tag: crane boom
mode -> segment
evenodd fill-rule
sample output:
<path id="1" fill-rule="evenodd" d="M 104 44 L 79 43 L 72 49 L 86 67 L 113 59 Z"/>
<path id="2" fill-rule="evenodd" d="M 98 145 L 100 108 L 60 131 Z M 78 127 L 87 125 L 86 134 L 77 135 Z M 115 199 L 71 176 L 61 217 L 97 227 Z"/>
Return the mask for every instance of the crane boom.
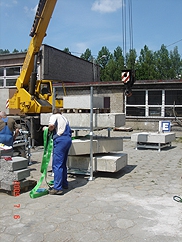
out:
<path id="1" fill-rule="evenodd" d="M 32 37 L 23 65 L 22 70 L 18 79 L 17 80 L 16 85 L 17 89 L 21 88 L 22 87 L 26 87 L 29 85 L 30 77 L 34 67 L 34 60 L 35 54 L 39 52 L 42 43 L 51 17 L 55 6 L 57 1 L 58 0 L 40 0 L 38 6 L 37 11 L 35 17 L 34 23 L 31 30 L 30 35 Z"/>
<path id="2" fill-rule="evenodd" d="M 52 103 L 53 99 L 52 94 L 52 87 L 51 80 L 37 80 L 37 57 L 44 38 L 46 34 L 46 31 L 56 4 L 57 0 L 39 0 L 39 2 L 32 27 L 30 32 L 31 40 L 29 46 L 23 65 L 20 75 L 17 79 L 16 84 L 17 89 L 15 93 L 11 99 L 9 99 L 9 109 L 18 109 L 24 114 L 39 114 L 43 112 L 46 113 L 50 112 L 52 109 Z M 41 91 L 41 85 L 45 84 L 49 86 L 51 92 L 44 95 Z M 62 106 L 62 101 L 57 105 Z"/>

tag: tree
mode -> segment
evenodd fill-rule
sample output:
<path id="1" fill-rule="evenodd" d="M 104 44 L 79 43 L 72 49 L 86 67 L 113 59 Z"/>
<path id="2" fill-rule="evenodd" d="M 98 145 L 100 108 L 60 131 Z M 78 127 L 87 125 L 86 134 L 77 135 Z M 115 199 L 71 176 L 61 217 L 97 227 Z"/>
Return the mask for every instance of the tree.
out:
<path id="1" fill-rule="evenodd" d="M 171 60 L 169 55 L 169 51 L 167 49 L 165 45 L 162 45 L 160 50 L 154 53 L 155 58 L 156 72 L 156 78 L 154 79 L 171 79 L 171 74 L 170 76 L 172 65 Z"/>
<path id="2" fill-rule="evenodd" d="M 93 57 L 91 53 L 91 50 L 87 48 L 85 51 L 80 57 L 81 58 L 88 61 L 92 62 L 93 61 Z"/>
<path id="3" fill-rule="evenodd" d="M 18 53 L 20 52 L 16 49 L 14 49 L 12 53 Z"/>
<path id="4" fill-rule="evenodd" d="M 7 54 L 11 52 L 7 49 L 3 50 L 4 49 L 0 49 L 0 54 Z"/>
<path id="5" fill-rule="evenodd" d="M 118 46 L 114 51 L 114 58 L 116 65 L 116 69 L 114 75 L 114 80 L 119 81 L 117 80 L 121 80 L 121 75 L 122 71 L 124 68 L 124 58 L 122 50 L 120 46 Z"/>
<path id="6" fill-rule="evenodd" d="M 71 54 L 70 50 L 68 49 L 70 48 L 64 48 L 64 50 L 63 51 L 69 54 Z"/>
<path id="7" fill-rule="evenodd" d="M 130 49 L 128 54 L 127 52 L 126 55 L 126 67 L 127 69 L 131 69 L 131 70 L 135 69 L 136 62 L 137 54 L 135 49 Z"/>
<path id="8" fill-rule="evenodd" d="M 98 53 L 97 62 L 100 66 L 101 67 L 100 76 L 101 81 L 109 81 L 110 77 L 109 79 L 108 71 L 106 67 L 108 63 L 111 58 L 111 53 L 110 53 L 108 48 L 105 46 L 103 46 L 101 50 Z"/>
<path id="9" fill-rule="evenodd" d="M 170 51 L 171 67 L 171 74 L 170 72 L 171 78 L 172 78 L 176 79 L 177 77 L 177 79 L 181 77 L 182 73 L 182 61 L 180 60 L 180 56 L 178 52 L 178 47 L 175 47 L 173 51 Z"/>
<path id="10" fill-rule="evenodd" d="M 114 53 L 109 56 L 107 64 L 105 67 L 105 77 L 107 81 L 117 81 L 121 80 L 121 73 L 124 68 L 124 58 L 123 56 L 121 47 L 118 46 L 114 51 Z"/>
<path id="11" fill-rule="evenodd" d="M 137 68 L 136 74 L 136 78 L 139 80 L 151 80 L 155 79 L 155 68 L 154 53 L 145 45 L 143 49 L 141 50 L 140 55 L 138 59 L 137 65 L 136 70 Z"/>

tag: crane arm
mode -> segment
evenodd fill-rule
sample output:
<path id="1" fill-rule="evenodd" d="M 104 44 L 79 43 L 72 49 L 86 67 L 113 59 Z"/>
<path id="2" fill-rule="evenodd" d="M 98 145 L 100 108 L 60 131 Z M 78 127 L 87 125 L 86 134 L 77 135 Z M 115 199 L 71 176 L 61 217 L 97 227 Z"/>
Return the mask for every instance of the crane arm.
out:
<path id="1" fill-rule="evenodd" d="M 47 28 L 51 17 L 55 6 L 57 1 L 58 0 L 40 0 L 38 6 L 33 25 L 31 29 L 30 36 L 32 37 L 23 65 L 20 75 L 17 80 L 16 85 L 17 89 L 19 90 L 19 89 L 24 87 L 28 87 L 30 81 L 30 77 L 34 68 L 34 60 L 35 56 L 39 51 L 46 33 Z"/>

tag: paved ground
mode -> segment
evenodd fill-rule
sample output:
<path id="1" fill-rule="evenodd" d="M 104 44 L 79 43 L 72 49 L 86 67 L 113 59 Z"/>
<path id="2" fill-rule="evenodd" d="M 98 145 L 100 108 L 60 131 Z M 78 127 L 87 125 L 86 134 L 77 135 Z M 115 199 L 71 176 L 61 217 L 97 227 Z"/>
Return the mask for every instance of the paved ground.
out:
<path id="1" fill-rule="evenodd" d="M 173 200 L 173 195 L 178 195 L 182 196 L 182 143 L 174 141 L 171 148 L 165 148 L 160 152 L 151 149 L 135 150 L 135 145 L 130 139 L 131 133 L 116 132 L 110 136 L 124 136 L 124 152 L 128 154 L 128 166 L 116 174 L 100 173 L 96 174 L 94 181 L 88 181 L 88 177 L 80 176 L 69 176 L 69 188 L 63 196 L 54 196 L 48 195 L 34 199 L 29 198 L 29 192 L 24 193 L 17 197 L 11 196 L 5 193 L 0 193 L 0 207 L 1 211 L 0 228 L 1 233 L 0 236 L 2 242 L 66 242 L 92 242 L 96 241 L 103 242 L 159 242 L 182 242 L 182 204 Z M 40 176 L 40 167 L 42 156 L 42 148 L 34 150 L 32 156 L 33 165 L 30 166 L 31 172 L 31 179 L 39 180 Z M 21 218 L 15 219 L 13 215 L 19 215 Z M 178 132 L 176 136 L 182 136 L 182 133 Z M 42 187 L 48 188 L 44 182 Z M 48 180 L 53 179 L 48 176 Z M 18 208 L 14 206 L 20 204 Z"/>

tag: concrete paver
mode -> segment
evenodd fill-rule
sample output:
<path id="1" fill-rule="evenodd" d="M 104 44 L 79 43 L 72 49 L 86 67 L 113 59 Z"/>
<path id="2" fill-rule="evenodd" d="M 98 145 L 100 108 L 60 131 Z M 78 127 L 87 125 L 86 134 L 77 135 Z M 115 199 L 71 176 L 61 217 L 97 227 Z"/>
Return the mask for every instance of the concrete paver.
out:
<path id="1" fill-rule="evenodd" d="M 113 242 L 168 242 L 177 242 L 182 241 L 182 203 L 174 202 L 173 195 L 182 195 L 182 143 L 178 142 L 172 142 L 172 147 L 166 147 L 160 152 L 150 149 L 143 149 L 135 150 L 135 145 L 130 139 L 132 133 L 116 132 L 111 132 L 111 136 L 124 136 L 124 145 L 123 152 L 128 154 L 128 165 L 120 171 L 116 173 L 106 173 L 102 172 L 96 173 L 94 181 L 88 181 L 89 176 L 73 175 L 69 175 L 69 188 L 63 196 L 58 196 L 48 195 L 34 199 L 29 198 L 29 192 L 22 193 L 20 196 L 14 197 L 2 192 L 0 194 L 0 207 L 1 211 L 0 226 L 0 239 L 4 242 L 43 242 L 78 242 L 86 241 L 91 242 L 97 241 L 102 242 L 110 241 Z M 43 149 L 39 148 L 32 152 L 32 160 L 33 164 L 29 167 L 31 170 L 31 179 L 40 180 L 40 168 Z M 45 180 L 41 187 L 47 188 Z M 46 180 L 52 180 L 52 177 L 48 176 Z M 19 215 L 19 218 L 15 219 L 14 215 Z M 180 132 L 176 136 L 182 136 Z"/>

